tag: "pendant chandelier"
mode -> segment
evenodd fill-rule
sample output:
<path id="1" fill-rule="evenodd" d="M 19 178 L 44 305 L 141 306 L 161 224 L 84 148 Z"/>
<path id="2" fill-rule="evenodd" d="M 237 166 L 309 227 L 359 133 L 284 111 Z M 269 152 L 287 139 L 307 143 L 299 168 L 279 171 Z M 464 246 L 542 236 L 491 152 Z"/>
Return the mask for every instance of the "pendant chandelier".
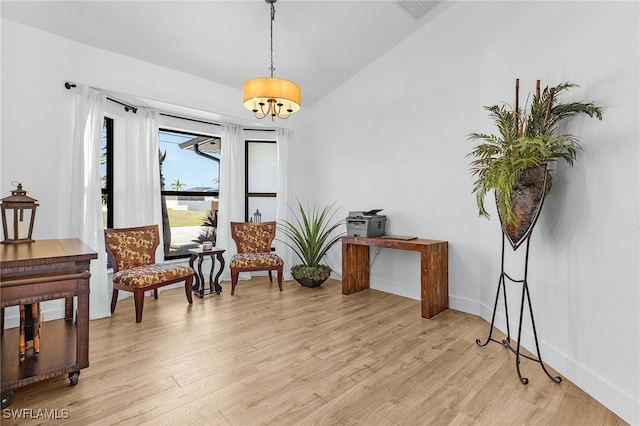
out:
<path id="1" fill-rule="evenodd" d="M 274 68 L 273 63 L 273 22 L 275 18 L 275 4 L 277 0 L 265 0 L 270 6 L 271 10 L 270 14 L 271 34 L 270 32 L 271 46 L 271 56 L 270 77 L 262 77 L 251 79 L 245 82 L 243 86 L 243 102 L 245 107 L 249 110 L 253 112 L 256 118 L 261 119 L 270 115 L 273 121 L 276 117 L 285 119 L 300 109 L 300 104 L 301 94 L 299 86 L 295 83 L 288 80 L 273 77 Z"/>

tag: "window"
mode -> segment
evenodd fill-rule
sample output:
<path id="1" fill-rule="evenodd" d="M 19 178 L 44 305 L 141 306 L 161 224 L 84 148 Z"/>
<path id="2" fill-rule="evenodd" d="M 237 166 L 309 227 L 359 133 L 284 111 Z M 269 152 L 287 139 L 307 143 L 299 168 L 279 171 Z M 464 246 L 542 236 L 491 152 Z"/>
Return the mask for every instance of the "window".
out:
<path id="1" fill-rule="evenodd" d="M 113 227 L 113 155 L 114 129 L 114 119 L 105 116 L 103 124 L 100 163 L 100 170 L 101 188 L 103 212 L 103 224 L 104 228 L 109 228 Z"/>
<path id="2" fill-rule="evenodd" d="M 159 138 L 162 208 L 165 259 L 185 257 L 190 254 L 188 250 L 206 241 L 216 242 L 219 185 L 220 137 L 166 129 L 159 130 Z"/>
<path id="3" fill-rule="evenodd" d="M 245 220 L 250 221 L 275 221 L 277 210 L 277 146 L 275 141 L 264 141 L 246 140 L 245 168 L 246 172 L 245 181 L 246 189 L 245 216 Z"/>
<path id="4" fill-rule="evenodd" d="M 161 128 L 158 133 L 159 156 L 161 177 L 162 223 L 165 259 L 188 257 L 190 248 L 196 247 L 204 241 L 212 241 L 215 245 L 218 209 L 220 145 L 220 137 L 201 133 Z M 119 173 L 114 173 L 115 153 L 118 144 L 124 143 L 126 120 L 114 120 L 106 116 L 103 123 L 100 164 L 101 192 L 103 207 L 103 224 L 105 228 L 126 225 L 121 223 L 114 224 L 114 203 L 117 209 L 117 193 L 114 188 L 127 183 L 113 181 L 118 179 Z M 193 123 L 194 128 L 204 127 L 203 123 Z"/>

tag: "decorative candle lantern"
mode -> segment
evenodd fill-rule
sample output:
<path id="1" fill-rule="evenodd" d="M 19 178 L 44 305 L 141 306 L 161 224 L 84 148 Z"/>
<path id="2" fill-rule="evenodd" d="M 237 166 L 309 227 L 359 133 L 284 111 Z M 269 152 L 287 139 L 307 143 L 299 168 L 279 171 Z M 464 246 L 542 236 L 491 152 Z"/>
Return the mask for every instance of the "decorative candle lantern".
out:
<path id="1" fill-rule="evenodd" d="M 262 215 L 259 211 L 258 208 L 255 213 L 253 215 L 253 222 L 261 222 L 262 220 Z"/>
<path id="2" fill-rule="evenodd" d="M 32 235 L 34 224 L 37 205 L 36 200 L 26 195 L 28 192 L 23 190 L 21 183 L 17 183 L 17 188 L 11 192 L 11 196 L 0 199 L 0 206 L 2 217 L 2 221 L 4 240 L 1 242 L 11 244 L 33 242 Z M 12 184 L 16 185 L 13 181 Z"/>

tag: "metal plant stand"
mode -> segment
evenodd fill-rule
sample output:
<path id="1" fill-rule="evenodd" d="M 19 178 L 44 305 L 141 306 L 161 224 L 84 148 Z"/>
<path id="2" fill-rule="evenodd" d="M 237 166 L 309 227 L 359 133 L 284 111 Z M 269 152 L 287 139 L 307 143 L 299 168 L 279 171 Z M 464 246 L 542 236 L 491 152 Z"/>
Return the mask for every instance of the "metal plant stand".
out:
<path id="1" fill-rule="evenodd" d="M 555 377 L 550 374 L 542 360 L 540 353 L 536 328 L 528 287 L 527 275 L 528 271 L 530 233 L 526 238 L 526 250 L 524 272 L 524 279 L 520 280 L 514 279 L 507 274 L 504 269 L 505 255 L 505 239 L 506 237 L 503 231 L 501 270 L 493 311 L 490 331 L 486 340 L 483 344 L 480 339 L 476 339 L 476 343 L 480 346 L 485 346 L 491 341 L 500 344 L 515 354 L 515 358 L 517 373 L 522 384 L 529 384 L 529 379 L 522 376 L 520 369 L 520 362 L 522 357 L 539 363 L 546 374 L 553 382 L 560 383 L 563 379 L 558 376 Z M 520 304 L 520 313 L 516 348 L 514 349 L 511 345 L 510 323 L 509 319 L 506 292 L 506 279 L 514 283 L 522 283 L 522 294 Z M 525 298 L 527 303 L 531 320 L 535 342 L 537 357 L 538 358 L 521 353 L 521 344 L 522 326 Z M 501 341 L 497 340 L 492 337 L 497 307 L 502 289 L 506 320 L 507 334 L 506 339 Z"/>

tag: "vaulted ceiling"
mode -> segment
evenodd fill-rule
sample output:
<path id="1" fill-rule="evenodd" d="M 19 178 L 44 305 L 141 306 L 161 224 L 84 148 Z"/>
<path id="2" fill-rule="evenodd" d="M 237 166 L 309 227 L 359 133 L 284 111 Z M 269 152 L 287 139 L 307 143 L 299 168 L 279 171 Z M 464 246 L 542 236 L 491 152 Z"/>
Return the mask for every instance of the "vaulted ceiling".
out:
<path id="1" fill-rule="evenodd" d="M 240 89 L 245 81 L 251 78 L 269 75 L 270 53 L 270 6 L 264 0 L 224 1 L 4 1 L 0 3 L 2 18 L 40 29 L 73 40 Z M 305 107 L 312 105 L 428 22 L 450 3 L 434 1 L 329 1 L 281 0 L 275 4 L 276 13 L 273 25 L 273 46 L 274 76 L 295 81 L 302 88 L 302 102 Z"/>

